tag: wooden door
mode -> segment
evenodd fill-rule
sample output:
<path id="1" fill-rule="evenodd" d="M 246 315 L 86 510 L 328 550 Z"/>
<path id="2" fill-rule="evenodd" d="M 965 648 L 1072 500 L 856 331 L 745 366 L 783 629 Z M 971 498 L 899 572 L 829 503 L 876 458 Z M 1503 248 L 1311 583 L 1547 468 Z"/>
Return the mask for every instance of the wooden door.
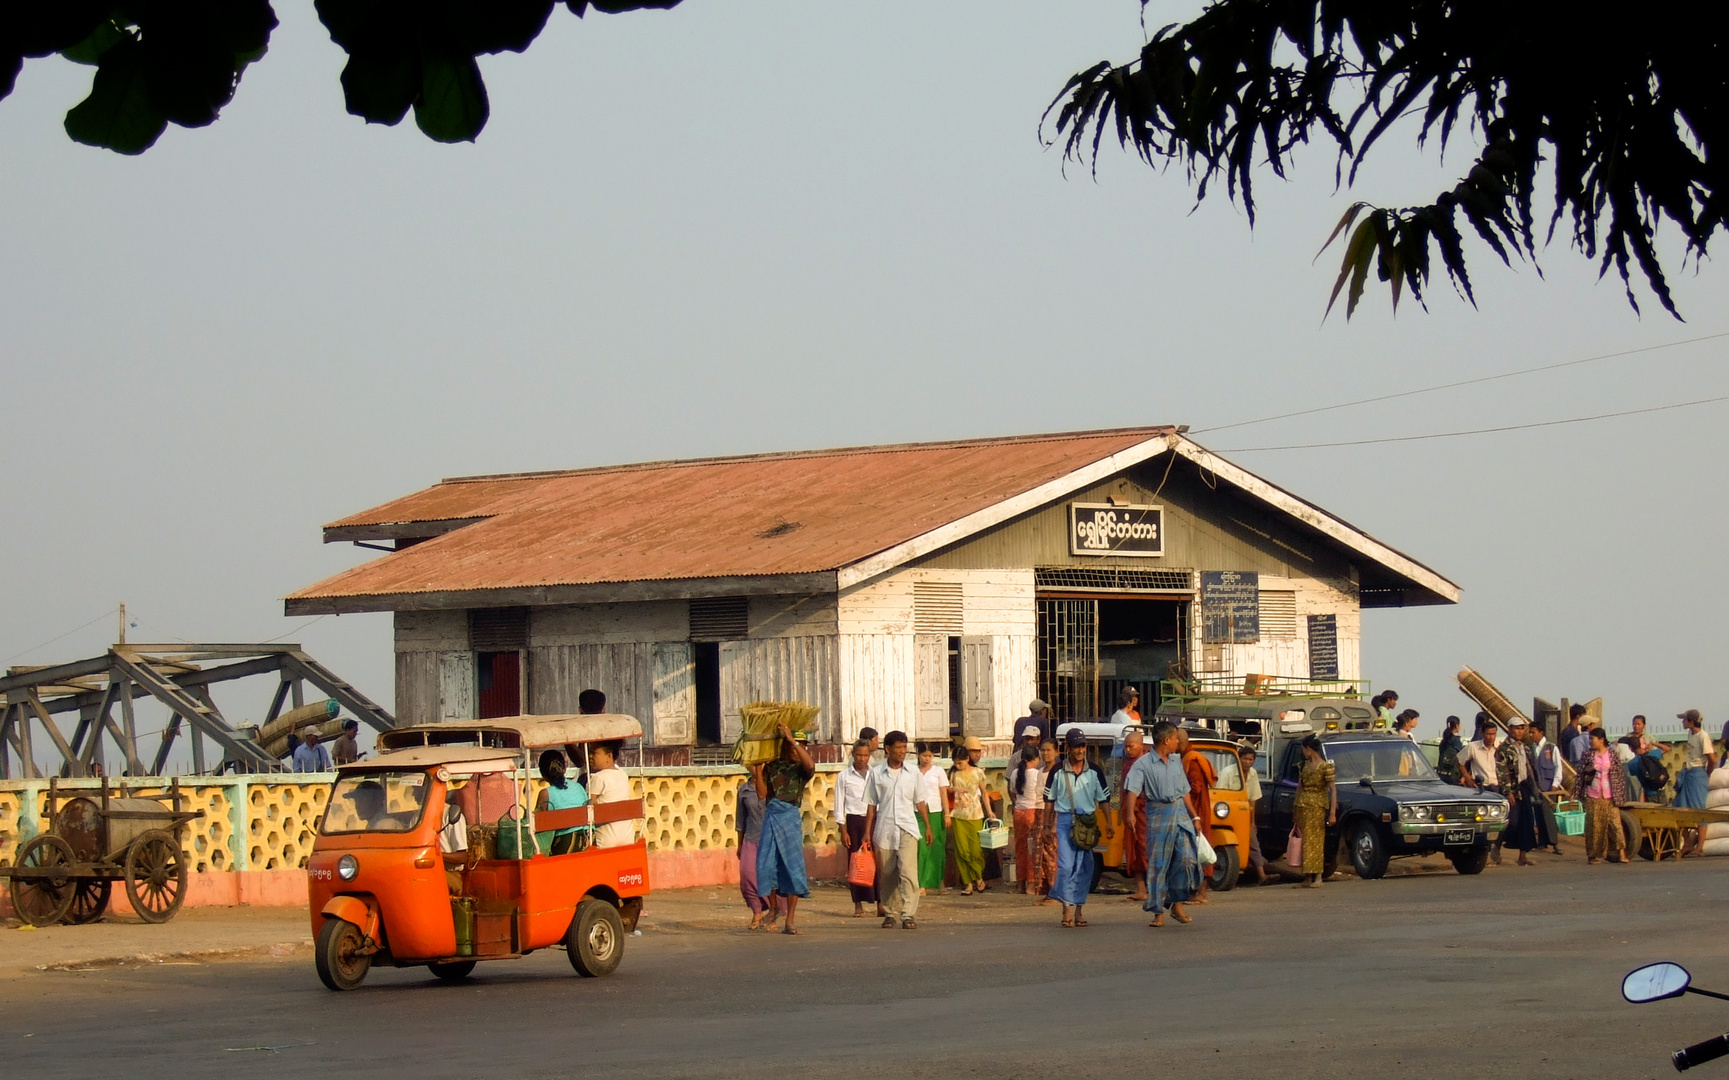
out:
<path id="1" fill-rule="evenodd" d="M 961 670 L 963 719 L 962 730 L 965 736 L 994 737 L 996 733 L 994 713 L 994 682 L 992 638 L 983 636 L 963 636 L 961 640 Z"/>
<path id="2" fill-rule="evenodd" d="M 920 634 L 915 636 L 915 738 L 943 740 L 949 737 L 948 637 L 941 635 Z"/>

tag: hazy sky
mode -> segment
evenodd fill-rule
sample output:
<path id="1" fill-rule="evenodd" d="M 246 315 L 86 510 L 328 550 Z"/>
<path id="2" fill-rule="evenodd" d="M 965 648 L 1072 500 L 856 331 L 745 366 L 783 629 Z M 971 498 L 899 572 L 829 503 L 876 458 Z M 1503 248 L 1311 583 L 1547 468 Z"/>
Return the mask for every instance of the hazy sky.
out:
<path id="1" fill-rule="evenodd" d="M 1257 229 L 1221 198 L 1196 209 L 1184 179 L 1108 151 L 1096 179 L 1039 144 L 1037 120 L 1068 74 L 1098 59 L 1130 57 L 1143 33 L 1136 3 L 779 3 L 691 0 L 674 12 L 574 19 L 561 9 L 528 54 L 483 58 L 494 116 L 476 145 L 449 147 L 345 115 L 337 77 L 344 60 L 303 0 L 277 0 L 282 27 L 213 128 L 170 131 L 136 160 L 70 143 L 59 121 L 88 88 L 91 70 L 56 59 L 30 62 L 0 113 L 0 354 L 4 359 L 6 527 L 0 537 L 0 659 L 40 664 L 97 653 L 113 638 L 113 605 L 128 601 L 135 640 L 297 640 L 377 699 L 391 701 L 390 616 L 285 619 L 280 596 L 371 555 L 320 543 L 320 524 L 451 475 L 740 452 L 1161 423 L 1211 425 L 1725 331 L 1723 270 L 1674 268 L 1683 325 L 1647 301 L 1640 319 L 1592 265 L 1560 245 L 1511 272 L 1474 245 L 1477 311 L 1436 282 L 1429 314 L 1372 292 L 1356 319 L 1321 319 L 1335 258 L 1314 252 L 1354 196 L 1394 205 L 1430 200 L 1470 158 L 1463 144 L 1443 163 L 1388 142 L 1352 192 L 1333 192 L 1331 158 L 1317 146 L 1293 183 L 1263 177 Z M 1722 568 L 1724 404 L 1593 424 L 1398 445 L 1244 453 L 1235 459 L 1424 561 L 1464 586 L 1458 607 L 1373 612 L 1365 618 L 1364 673 L 1424 713 L 1423 733 L 1468 705 L 1451 682 L 1459 664 L 1477 666 L 1515 699 L 1605 696 L 1611 721 L 1699 706 L 1714 725 L 1729 717 L 1720 671 L 1729 594 Z M 1729 393 L 1728 338 L 1375 406 L 1196 436 L 1217 450 L 1485 427 L 1637 408 Z M 1191 9 L 1155 3 L 1146 20 L 1155 27 Z M 232 720 L 262 713 L 260 702 L 227 708 Z"/>

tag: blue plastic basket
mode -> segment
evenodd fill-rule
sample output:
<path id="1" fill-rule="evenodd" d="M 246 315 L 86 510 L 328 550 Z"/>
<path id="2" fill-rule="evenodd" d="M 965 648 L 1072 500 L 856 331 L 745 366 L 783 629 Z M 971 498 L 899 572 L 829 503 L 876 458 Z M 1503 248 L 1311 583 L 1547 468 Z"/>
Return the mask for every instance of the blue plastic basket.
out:
<path id="1" fill-rule="evenodd" d="M 1585 826 L 1585 814 L 1583 810 L 1557 812 L 1556 816 L 1559 827 L 1563 835 L 1578 836 L 1583 834 Z"/>

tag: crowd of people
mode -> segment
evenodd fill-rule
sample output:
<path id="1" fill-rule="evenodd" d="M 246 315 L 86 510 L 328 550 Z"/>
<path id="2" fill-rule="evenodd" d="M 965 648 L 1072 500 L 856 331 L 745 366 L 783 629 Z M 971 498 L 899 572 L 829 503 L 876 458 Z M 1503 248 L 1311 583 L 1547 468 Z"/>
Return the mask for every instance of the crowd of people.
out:
<path id="1" fill-rule="evenodd" d="M 1509 822 L 1491 857 L 1499 865 L 1504 844 L 1518 850 L 1518 865 L 1531 865 L 1530 852 L 1542 849 L 1561 855 L 1555 809 L 1558 798 L 1571 797 L 1584 807 L 1587 863 L 1626 862 L 1629 856 L 1618 809 L 1634 801 L 1661 803 L 1671 779 L 1663 762 L 1666 748 L 1650 735 L 1645 715 L 1633 716 L 1630 733 L 1613 740 L 1601 725 L 1592 725 L 1584 705 L 1574 704 L 1556 742 L 1550 742 L 1539 727 L 1515 716 L 1507 725 L 1508 738 L 1502 739 L 1500 726 L 1479 712 L 1473 737 L 1468 743 L 1460 737 L 1460 718 L 1448 716 L 1438 755 L 1438 769 L 1442 778 L 1500 793 L 1510 801 Z M 1709 772 L 1718 765 L 1718 752 L 1696 708 L 1677 715 L 1687 733 L 1683 764 L 1674 780 L 1674 807 L 1706 809 Z M 1699 831 L 1690 830 L 1682 856 L 1703 854 Z"/>
<path id="2" fill-rule="evenodd" d="M 1021 742 L 1003 776 L 1003 791 L 992 790 L 980 761 L 984 745 L 975 737 L 954 744 L 950 769 L 937 766 L 935 744 L 912 745 L 905 732 L 864 729 L 835 781 L 832 812 L 845 854 L 853 918 L 878 918 L 883 929 L 917 929 L 920 898 L 945 891 L 951 865 L 962 896 L 987 892 L 985 830 L 991 830 L 993 849 L 1005 844 L 1000 822 L 1012 823 L 1012 859 L 1020 879 L 1012 885 L 1038 904 L 1061 908 L 1061 927 L 1086 928 L 1086 907 L 1095 879 L 1096 848 L 1114 839 L 1110 781 L 1088 755 L 1086 736 L 1077 729 L 1053 737 L 1047 705 L 1035 700 L 1019 728 Z M 1121 817 L 1128 875 L 1152 927 L 1193 921 L 1188 903 L 1208 904 L 1202 850 L 1208 851 L 1209 789 L 1217 780 L 1208 757 L 1189 748 L 1185 731 L 1159 722 L 1145 735 L 1136 730 L 1126 738 Z M 741 893 L 751 913 L 750 928 L 797 934 L 797 903 L 809 893 L 799 806 L 815 770 L 807 733 L 782 726 L 779 758 L 750 768 L 736 806 Z M 1256 842 L 1250 873 L 1267 880 Z M 1254 753 L 1250 748 L 1240 768 L 1252 777 Z M 1322 821 L 1335 810 L 1321 794 Z M 1318 844 L 1312 881 L 1320 878 Z M 1299 797 L 1300 813 L 1315 800 Z"/>

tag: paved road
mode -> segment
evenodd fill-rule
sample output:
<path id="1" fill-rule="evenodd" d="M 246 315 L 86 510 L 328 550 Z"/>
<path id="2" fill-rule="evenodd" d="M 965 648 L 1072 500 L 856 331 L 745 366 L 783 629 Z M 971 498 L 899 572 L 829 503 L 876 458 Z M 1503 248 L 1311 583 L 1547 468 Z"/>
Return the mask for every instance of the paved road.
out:
<path id="1" fill-rule="evenodd" d="M 889 931 L 845 917 L 844 892 L 819 889 L 800 938 L 745 933 L 729 893 L 662 898 L 611 979 L 575 979 L 561 951 L 481 967 L 468 985 L 441 985 L 419 970 L 376 970 L 362 991 L 337 996 L 319 986 L 307 954 L 233 962 L 33 973 L 0 984 L 0 1073 L 39 1078 L 129 1075 L 170 1078 L 363 1075 L 382 1067 L 418 1079 L 582 1076 L 963 1077 L 982 1075 L 1074 1078 L 1156 1074 L 1184 1077 L 1653 1077 L 1671 1075 L 1667 1051 L 1729 1028 L 1729 1007 L 1696 997 L 1635 1008 L 1619 1000 L 1619 976 L 1643 961 L 1684 958 L 1705 987 L 1729 990 L 1729 945 L 1706 917 L 1729 888 L 1729 859 L 1597 867 L 1550 857 L 1538 869 L 1493 869 L 1476 879 L 1440 872 L 1330 884 L 1320 890 L 1246 889 L 1222 896 L 1190 926 L 1149 930 L 1136 905 L 1106 897 L 1089 906 L 1091 928 L 1060 930 L 1053 913 L 1005 894 L 928 900 L 920 931 Z"/>

